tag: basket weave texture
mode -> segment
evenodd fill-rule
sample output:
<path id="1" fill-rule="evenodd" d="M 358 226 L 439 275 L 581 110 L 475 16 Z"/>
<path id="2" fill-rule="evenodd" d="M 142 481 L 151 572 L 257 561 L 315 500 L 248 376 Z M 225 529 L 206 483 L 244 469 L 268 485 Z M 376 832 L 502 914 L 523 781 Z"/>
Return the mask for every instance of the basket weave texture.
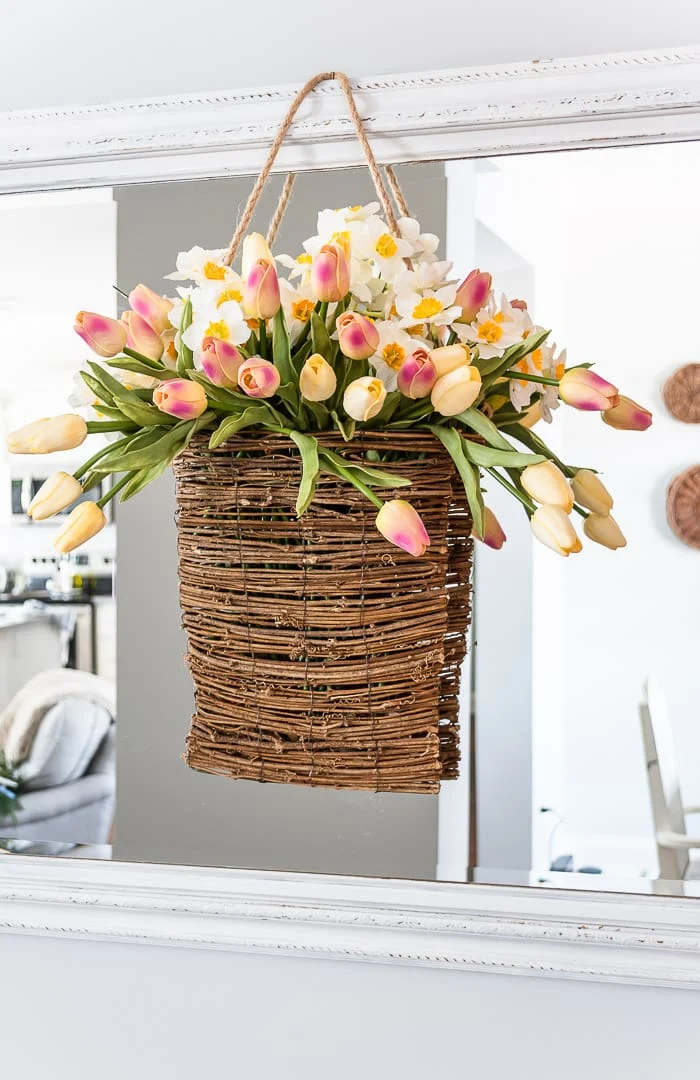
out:
<path id="1" fill-rule="evenodd" d="M 240 434 L 211 452 L 201 435 L 175 460 L 181 603 L 196 704 L 184 759 L 193 768 L 230 777 L 328 787 L 401 792 L 438 792 L 440 780 L 457 777 L 459 760 L 458 717 L 459 674 L 470 616 L 471 522 L 462 486 L 447 452 L 429 433 L 365 433 L 350 444 L 333 434 L 319 435 L 319 442 L 351 460 L 361 460 L 368 451 L 401 451 L 383 467 L 413 481 L 408 496 L 426 524 L 432 543 L 425 556 L 417 559 L 390 545 L 374 527 L 375 509 L 356 488 L 330 474 L 321 474 L 313 502 L 299 520 L 294 509 L 301 469 L 298 450 L 285 436 Z M 386 498 L 402 495 L 399 489 L 380 493 Z"/>

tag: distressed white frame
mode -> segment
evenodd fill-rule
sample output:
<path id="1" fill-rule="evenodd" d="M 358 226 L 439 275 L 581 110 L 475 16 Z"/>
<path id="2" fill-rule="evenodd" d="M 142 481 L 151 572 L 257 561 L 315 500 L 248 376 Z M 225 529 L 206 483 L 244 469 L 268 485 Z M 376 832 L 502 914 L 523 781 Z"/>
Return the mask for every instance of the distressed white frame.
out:
<path id="1" fill-rule="evenodd" d="M 700 986 L 700 903 L 695 899 L 475 885 L 389 881 L 296 874 L 16 857 L 0 855 L 0 929 L 9 932 L 219 948 L 497 972 L 693 987 Z M 358 104 L 380 161 L 393 162 L 700 139 L 700 47 L 689 48 L 361 79 L 356 85 Z M 249 91 L 221 92 L 94 106 L 18 112 L 0 115 L 0 193 L 255 173 L 295 87 L 272 87 Z M 328 83 L 306 103 L 279 159 L 279 169 L 337 168 L 362 162 L 340 92 Z"/>

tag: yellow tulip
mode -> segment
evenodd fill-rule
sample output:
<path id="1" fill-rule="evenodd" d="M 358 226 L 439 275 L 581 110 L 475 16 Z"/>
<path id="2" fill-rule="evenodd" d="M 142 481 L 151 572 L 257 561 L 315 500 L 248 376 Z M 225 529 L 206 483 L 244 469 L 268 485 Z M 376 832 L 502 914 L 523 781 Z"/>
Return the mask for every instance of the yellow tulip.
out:
<path id="1" fill-rule="evenodd" d="M 431 360 L 435 368 L 438 378 L 461 366 L 469 363 L 471 356 L 468 345 L 458 344 L 448 346 L 442 346 L 431 350 L 429 354 Z"/>
<path id="2" fill-rule="evenodd" d="M 47 519 L 69 506 L 84 493 L 82 486 L 72 475 L 59 471 L 47 479 L 30 502 L 27 513 L 34 521 L 38 521 Z"/>
<path id="3" fill-rule="evenodd" d="M 255 264 L 260 261 L 264 261 L 271 265 L 274 265 L 274 258 L 269 247 L 263 235 L 259 233 L 251 233 L 246 236 L 243 242 L 242 249 L 242 267 L 241 271 L 242 277 L 245 280 Z"/>
<path id="4" fill-rule="evenodd" d="M 319 354 L 311 354 L 304 364 L 299 377 L 299 385 L 302 396 L 308 401 L 317 402 L 325 401 L 332 396 L 336 389 L 337 381 L 336 375 L 330 364 Z"/>
<path id="5" fill-rule="evenodd" d="M 452 416 L 457 415 L 473 405 L 480 393 L 482 385 L 480 372 L 476 367 L 463 364 L 438 378 L 431 391 L 431 402 L 435 410 L 444 416 Z"/>
<path id="6" fill-rule="evenodd" d="M 100 532 L 106 524 L 106 519 L 102 510 L 95 502 L 87 501 L 81 503 L 72 510 L 54 541 L 54 547 L 60 554 L 66 554 L 72 551 Z"/>
<path id="7" fill-rule="evenodd" d="M 614 519 L 608 514 L 604 515 L 592 513 L 584 520 L 584 533 L 588 539 L 612 550 L 625 547 L 627 542 L 622 532 Z"/>
<path id="8" fill-rule="evenodd" d="M 566 512 L 559 507 L 551 505 L 544 505 L 537 508 L 531 518 L 530 523 L 533 535 L 543 544 L 563 556 L 581 551 L 582 545 Z"/>
<path id="9" fill-rule="evenodd" d="M 87 436 L 87 425 L 85 420 L 77 414 L 64 414 L 56 417 L 37 420 L 9 434 L 7 438 L 7 447 L 9 452 L 15 454 L 44 454 L 73 449 L 81 445 Z"/>
<path id="10" fill-rule="evenodd" d="M 598 515 L 608 515 L 613 506 L 613 499 L 605 486 L 593 471 L 586 469 L 580 469 L 572 480 L 572 485 L 575 499 L 580 505 Z"/>
<path id="11" fill-rule="evenodd" d="M 526 467 L 521 474 L 521 482 L 525 490 L 535 502 L 559 508 L 569 514 L 573 507 L 573 494 L 570 486 L 561 470 L 552 461 L 546 461 Z"/>

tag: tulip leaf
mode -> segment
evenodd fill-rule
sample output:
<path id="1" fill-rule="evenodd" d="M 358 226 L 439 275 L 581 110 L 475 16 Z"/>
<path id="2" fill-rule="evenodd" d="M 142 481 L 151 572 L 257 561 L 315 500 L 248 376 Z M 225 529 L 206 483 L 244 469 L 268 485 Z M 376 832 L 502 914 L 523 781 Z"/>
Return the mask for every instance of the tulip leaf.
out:
<path id="1" fill-rule="evenodd" d="M 370 486 L 392 488 L 410 486 L 412 481 L 404 477 L 389 473 L 372 466 L 350 461 L 330 450 L 322 448 L 320 452 L 321 458 L 325 461 L 336 466 L 340 465 L 349 472 L 356 473 L 361 480 Z"/>
<path id="2" fill-rule="evenodd" d="M 137 403 L 122 401 L 118 402 L 120 411 L 127 417 L 142 427 L 149 427 L 172 426 L 178 422 L 176 418 L 165 413 L 153 406 L 142 402 L 137 399 Z"/>
<path id="3" fill-rule="evenodd" d="M 256 425 L 263 427 L 270 424 L 270 411 L 266 405 L 257 404 L 248 406 L 245 410 L 237 415 L 228 416 L 222 420 L 218 427 L 211 436 L 209 444 L 209 449 L 215 449 L 229 438 L 244 428 Z"/>
<path id="4" fill-rule="evenodd" d="M 295 404 L 298 403 L 298 394 L 296 390 L 295 373 L 291 359 L 291 350 L 290 337 L 283 310 L 281 306 L 273 320 L 272 360 L 280 375 L 282 385 L 290 385 L 295 391 Z"/>
<path id="5" fill-rule="evenodd" d="M 106 455 L 93 467 L 95 471 L 103 473 L 125 472 L 153 465 L 166 456 L 170 448 L 180 442 L 186 433 L 178 428 L 152 428 L 130 441 L 129 445 Z"/>
<path id="6" fill-rule="evenodd" d="M 512 449 L 511 445 L 502 435 L 494 423 L 480 410 L 474 408 L 470 408 L 454 417 L 454 419 L 460 421 L 481 437 L 491 446 L 505 450 Z"/>
<path id="7" fill-rule="evenodd" d="M 121 494 L 120 501 L 123 503 L 138 493 L 165 471 L 170 462 L 166 458 L 154 465 L 137 470 L 126 485 Z"/>
<path id="8" fill-rule="evenodd" d="M 315 310 L 311 315 L 311 336 L 313 352 L 322 355 L 328 362 L 332 362 L 332 343 L 324 321 Z"/>
<path id="9" fill-rule="evenodd" d="M 250 398 L 243 394 L 214 384 L 200 371 L 192 369 L 188 373 L 189 379 L 199 384 L 205 389 L 208 399 L 218 410 L 232 413 L 241 411 L 250 405 Z"/>
<path id="10" fill-rule="evenodd" d="M 187 373 L 194 365 L 192 350 L 184 343 L 182 336 L 192 323 L 193 319 L 193 311 L 191 298 L 187 297 L 184 305 L 180 323 L 177 348 L 178 353 L 176 366 L 178 375 L 184 377 Z"/>
<path id="11" fill-rule="evenodd" d="M 342 435 L 344 440 L 347 442 L 351 441 L 355 433 L 356 423 L 354 419 L 349 418 L 345 420 L 341 419 L 336 411 L 332 410 L 331 416 L 336 426 Z"/>
<path id="12" fill-rule="evenodd" d="M 391 391 L 387 395 L 380 412 L 367 423 L 367 428 L 383 427 L 391 420 L 401 403 L 403 396 L 399 391 Z"/>
<path id="13" fill-rule="evenodd" d="M 114 407 L 115 403 L 113 395 L 107 391 L 103 385 L 95 378 L 87 372 L 80 370 L 81 377 L 87 386 L 98 399 L 110 407 Z"/>
<path id="14" fill-rule="evenodd" d="M 490 447 L 465 439 L 463 448 L 467 458 L 475 464 L 484 468 L 502 467 L 507 468 L 521 468 L 539 463 L 545 460 L 544 455 L 529 453 L 522 453 L 510 448 L 506 450 Z"/>
<path id="15" fill-rule="evenodd" d="M 484 525 L 484 506 L 480 483 L 480 474 L 478 468 L 467 459 L 464 449 L 465 441 L 455 428 L 437 425 L 430 425 L 429 429 L 441 442 L 450 455 L 461 478 L 463 483 L 473 522 L 474 528 L 479 535 L 483 535 Z"/>
<path id="16" fill-rule="evenodd" d="M 299 449 L 302 461 L 302 473 L 296 505 L 297 517 L 301 517 L 305 512 L 313 498 L 320 469 L 318 443 L 315 437 L 293 430 L 288 433 Z"/>
<path id="17" fill-rule="evenodd" d="M 302 397 L 303 408 L 311 413 L 316 421 L 319 430 L 324 430 L 329 427 L 330 415 L 329 411 L 325 404 L 318 402 L 312 402 Z"/>
<path id="18" fill-rule="evenodd" d="M 161 380 L 165 378 L 176 378 L 176 373 L 169 370 L 160 365 L 156 367 L 138 360 L 119 358 L 115 360 L 107 361 L 108 367 L 137 373 Z"/>
<path id="19" fill-rule="evenodd" d="M 141 400 L 134 390 L 130 390 L 114 377 L 102 366 L 92 361 L 88 361 L 88 365 L 97 381 L 112 397 L 114 401 L 108 404 L 114 404 L 119 401 L 133 402 L 137 404 L 141 402 Z"/>

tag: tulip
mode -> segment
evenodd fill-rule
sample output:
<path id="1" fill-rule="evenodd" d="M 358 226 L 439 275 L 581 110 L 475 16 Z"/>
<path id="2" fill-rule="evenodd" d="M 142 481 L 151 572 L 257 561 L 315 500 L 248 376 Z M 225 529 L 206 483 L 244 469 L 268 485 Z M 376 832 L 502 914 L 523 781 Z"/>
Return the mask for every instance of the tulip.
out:
<path id="1" fill-rule="evenodd" d="M 238 371 L 238 386 L 249 396 L 259 398 L 269 398 L 275 394 L 280 384 L 280 374 L 277 368 L 270 362 L 258 356 L 254 356 L 243 361 Z"/>
<path id="2" fill-rule="evenodd" d="M 35 521 L 45 520 L 71 505 L 83 492 L 82 485 L 72 475 L 59 471 L 47 479 L 42 485 L 31 501 L 27 510 L 28 516 Z"/>
<path id="3" fill-rule="evenodd" d="M 573 507 L 573 491 L 562 471 L 552 461 L 544 461 L 527 467 L 523 470 L 520 477 L 523 488 L 536 502 L 560 508 L 566 513 L 570 513 Z"/>
<path id="4" fill-rule="evenodd" d="M 76 414 L 64 414 L 56 417 L 37 420 L 9 434 L 7 438 L 8 452 L 16 454 L 44 454 L 73 449 L 81 445 L 87 436 L 87 425 L 84 419 Z"/>
<path id="5" fill-rule="evenodd" d="M 335 372 L 329 363 L 319 354 L 312 354 L 306 361 L 301 371 L 299 379 L 299 385 L 302 396 L 308 401 L 319 402 L 324 401 L 331 397 L 336 390 L 337 380 Z"/>
<path id="6" fill-rule="evenodd" d="M 313 258 L 310 276 L 310 285 L 312 293 L 317 301 L 326 302 L 336 302 L 344 298 L 350 289 L 350 269 L 347 255 L 341 246 L 337 244 L 327 244 L 322 246 L 317 255 Z"/>
<path id="7" fill-rule="evenodd" d="M 608 514 L 603 515 L 592 512 L 584 521 L 584 533 L 587 538 L 612 550 L 625 547 L 627 542 L 622 532 L 614 519 Z"/>
<path id="8" fill-rule="evenodd" d="M 281 305 L 279 282 L 275 267 L 272 263 L 259 258 L 253 265 L 246 278 L 243 293 L 243 306 L 247 315 L 253 318 L 266 320 L 277 314 Z"/>
<path id="9" fill-rule="evenodd" d="M 577 503 L 596 514 L 603 516 L 608 515 L 613 506 L 613 499 L 605 486 L 593 471 L 580 468 L 572 480 L 573 493 Z"/>
<path id="10" fill-rule="evenodd" d="M 483 534 L 479 534 L 474 528 L 473 535 L 487 546 L 496 550 L 500 550 L 507 538 L 496 516 L 490 508 L 484 507 L 484 525 Z"/>
<path id="11" fill-rule="evenodd" d="M 354 380 L 347 387 L 344 393 L 343 402 L 344 409 L 348 416 L 358 421 L 366 421 L 377 415 L 381 410 L 386 397 L 387 391 L 382 381 L 378 378 L 370 376 L 365 376 Z"/>
<path id="12" fill-rule="evenodd" d="M 405 359 L 400 368 L 397 375 L 397 386 L 401 393 L 414 400 L 425 397 L 430 393 L 437 379 L 437 373 L 429 352 L 422 348 L 418 348 Z"/>
<path id="13" fill-rule="evenodd" d="M 518 422 L 521 426 L 530 429 L 542 420 L 542 414 L 540 402 L 539 399 L 521 413 Z"/>
<path id="14" fill-rule="evenodd" d="M 430 357 L 433 363 L 438 377 L 442 377 L 458 367 L 469 363 L 471 356 L 468 345 L 456 344 L 449 346 L 441 346 L 430 351 Z"/>
<path id="15" fill-rule="evenodd" d="M 430 539 L 424 524 L 420 516 L 409 502 L 399 499 L 394 499 L 384 503 L 376 518 L 376 527 L 389 542 L 416 557 L 422 556 L 430 544 Z"/>
<path id="16" fill-rule="evenodd" d="M 172 301 L 160 295 L 143 284 L 138 284 L 130 293 L 128 298 L 131 309 L 139 315 L 160 335 L 170 328 L 169 313 L 173 306 Z"/>
<path id="17" fill-rule="evenodd" d="M 235 346 L 228 342 L 212 337 L 206 337 L 202 344 L 201 367 L 208 379 L 217 386 L 229 388 L 234 388 L 238 386 L 238 372 L 244 358 Z"/>
<path id="18" fill-rule="evenodd" d="M 462 313 L 457 321 L 468 323 L 473 322 L 479 312 L 486 304 L 492 285 L 492 277 L 490 273 L 474 269 L 459 286 L 454 303 L 462 308 Z"/>
<path id="19" fill-rule="evenodd" d="M 617 388 L 588 369 L 584 368 L 573 368 L 565 372 L 559 383 L 559 397 L 567 404 L 584 411 L 600 411 L 607 410 L 617 405 L 619 401 L 619 394 Z"/>
<path id="20" fill-rule="evenodd" d="M 367 359 L 377 351 L 379 344 L 379 334 L 373 321 L 358 313 L 348 311 L 339 316 L 336 323 L 340 348 L 343 354 L 350 359 L 357 360 Z"/>
<path id="21" fill-rule="evenodd" d="M 205 389 L 197 383 L 187 379 L 171 379 L 160 384 L 153 392 L 153 404 L 163 412 L 181 419 L 189 420 L 197 418 L 204 413 L 207 407 L 207 399 Z"/>
<path id="22" fill-rule="evenodd" d="M 159 333 L 140 315 L 132 310 L 122 313 L 122 322 L 126 329 L 126 344 L 132 350 L 147 358 L 157 361 L 161 359 L 164 349 L 164 343 Z"/>
<path id="23" fill-rule="evenodd" d="M 435 410 L 444 416 L 450 416 L 457 415 L 473 405 L 481 391 L 481 374 L 475 366 L 463 365 L 438 378 L 431 392 L 431 401 Z"/>
<path id="24" fill-rule="evenodd" d="M 100 532 L 106 524 L 106 519 L 102 510 L 95 502 L 85 501 L 76 506 L 71 512 L 54 540 L 54 547 L 60 554 L 67 554 Z"/>
<path id="25" fill-rule="evenodd" d="M 263 261 L 269 264 L 274 264 L 274 258 L 265 238 L 259 233 L 251 233 L 245 237 L 242 247 L 242 265 L 241 269 L 243 280 L 247 278 L 254 265 L 259 261 Z"/>
<path id="26" fill-rule="evenodd" d="M 605 409 L 602 413 L 602 418 L 605 423 L 618 430 L 627 430 L 644 431 L 652 424 L 652 414 L 645 408 L 624 395 L 620 395 L 618 404 L 611 408 Z"/>
<path id="27" fill-rule="evenodd" d="M 579 552 L 583 546 L 566 512 L 557 506 L 544 505 L 537 508 L 530 519 L 532 533 L 541 543 L 564 556 Z"/>
<path id="28" fill-rule="evenodd" d="M 95 353 L 106 358 L 110 358 L 122 352 L 127 342 L 127 333 L 122 324 L 115 319 L 90 312 L 81 311 L 75 316 L 74 329 Z"/>

